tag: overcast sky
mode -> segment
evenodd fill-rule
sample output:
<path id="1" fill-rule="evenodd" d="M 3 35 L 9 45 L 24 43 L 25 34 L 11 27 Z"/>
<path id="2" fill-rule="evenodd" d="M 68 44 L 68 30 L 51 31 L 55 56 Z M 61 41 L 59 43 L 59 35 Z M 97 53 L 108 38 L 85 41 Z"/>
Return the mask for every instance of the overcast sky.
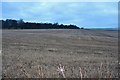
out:
<path id="1" fill-rule="evenodd" d="M 37 3 L 29 2 L 2 2 L 2 19 L 17 19 L 17 20 L 21 18 L 25 21 L 34 22 L 49 22 L 53 23 L 58 22 L 60 24 L 74 24 L 78 26 L 78 27 L 93 28 L 117 28 L 118 26 L 118 3 L 116 2 L 75 2 L 77 3 L 69 2 L 35 2 Z"/>

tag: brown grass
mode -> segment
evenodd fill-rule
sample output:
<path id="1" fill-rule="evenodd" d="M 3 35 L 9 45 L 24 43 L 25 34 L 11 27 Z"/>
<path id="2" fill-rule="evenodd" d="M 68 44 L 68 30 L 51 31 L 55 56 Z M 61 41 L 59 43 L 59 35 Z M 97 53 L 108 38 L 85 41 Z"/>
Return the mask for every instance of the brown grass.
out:
<path id="1" fill-rule="evenodd" d="M 97 76 L 96 73 L 94 75 L 91 75 L 91 73 L 92 71 L 90 71 L 88 72 L 87 68 L 83 67 L 78 67 L 78 69 L 79 73 L 75 73 L 74 70 L 75 69 L 72 69 L 72 73 L 69 74 L 78 75 L 77 79 L 78 78 L 82 79 L 81 80 L 85 78 L 91 78 L 91 76 L 94 76 L 92 78 L 99 78 L 97 79 L 102 78 L 116 78 L 112 76 L 114 75 L 111 70 L 107 69 L 109 68 L 108 64 L 106 68 L 105 66 L 102 62 L 98 68 L 97 70 L 96 68 Z M 66 74 L 69 72 L 66 72 L 70 70 L 66 70 L 65 66 L 64 66 L 60 64 L 59 64 L 56 69 L 56 70 L 52 71 L 54 72 L 57 71 L 55 72 L 59 74 L 56 75 L 59 75 L 55 78 L 69 78 Z M 45 68 L 39 65 L 38 64 L 38 68 L 36 78 L 50 78 L 48 76 L 49 74 L 47 73 L 49 73 L 53 75 L 55 74 L 51 72 L 51 73 L 49 71 L 45 71 Z M 20 68 L 22 72 L 25 76 L 23 77 L 28 78 L 32 78 L 31 74 L 27 72 L 27 70 L 21 65 L 19 65 Z M 107 70 L 106 72 L 105 74 L 105 70 Z M 91 69 L 92 70 L 92 66 Z M 55 77 L 54 75 L 53 77 Z"/>

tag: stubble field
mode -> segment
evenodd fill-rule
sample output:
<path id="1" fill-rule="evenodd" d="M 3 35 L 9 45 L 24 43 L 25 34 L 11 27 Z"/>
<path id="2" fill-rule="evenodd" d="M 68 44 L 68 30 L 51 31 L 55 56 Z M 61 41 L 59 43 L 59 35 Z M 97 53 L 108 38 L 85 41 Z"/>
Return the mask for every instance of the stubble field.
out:
<path id="1" fill-rule="evenodd" d="M 117 31 L 113 31 L 95 30 L 63 30 L 46 30 L 42 29 L 44 30 L 3 30 L 2 33 L 2 77 L 5 78 L 56 78 L 114 78 L 118 77 L 117 70 L 118 72 L 118 35 Z"/>

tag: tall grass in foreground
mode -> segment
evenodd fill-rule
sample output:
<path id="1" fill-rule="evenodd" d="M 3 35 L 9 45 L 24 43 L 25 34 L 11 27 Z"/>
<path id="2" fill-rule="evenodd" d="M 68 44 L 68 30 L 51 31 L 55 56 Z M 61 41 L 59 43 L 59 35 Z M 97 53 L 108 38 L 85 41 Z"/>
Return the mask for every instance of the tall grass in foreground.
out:
<path id="1" fill-rule="evenodd" d="M 56 68 L 56 70 L 54 67 L 54 70 L 48 71 L 43 67 L 39 65 L 37 66 L 36 75 L 35 74 L 34 78 L 80 78 L 81 80 L 85 78 L 118 78 L 118 75 L 114 76 L 114 70 L 113 73 L 111 69 L 110 71 L 108 64 L 107 66 L 104 66 L 104 65 L 102 62 L 99 67 L 96 69 L 92 69 L 92 68 L 91 66 L 91 70 L 89 70 L 85 67 L 79 66 L 77 69 L 73 68 L 71 70 L 67 68 L 68 67 L 61 65 L 63 64 L 59 64 Z M 32 74 L 31 73 L 26 71 L 24 67 L 23 68 L 21 64 L 21 70 L 23 74 L 24 74 L 26 78 L 33 78 Z"/>

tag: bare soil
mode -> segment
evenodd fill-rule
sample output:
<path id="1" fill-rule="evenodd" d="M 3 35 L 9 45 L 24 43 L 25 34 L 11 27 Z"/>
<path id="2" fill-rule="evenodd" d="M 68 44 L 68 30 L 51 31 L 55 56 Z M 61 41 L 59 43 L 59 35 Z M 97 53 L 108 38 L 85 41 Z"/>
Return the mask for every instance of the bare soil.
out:
<path id="1" fill-rule="evenodd" d="M 69 29 L 65 30 L 48 30 L 42 29 L 44 30 L 3 30 L 2 33 L 2 77 L 5 78 L 56 78 L 64 78 L 62 77 L 71 78 L 104 78 L 108 77 L 109 78 L 114 78 L 118 77 L 117 70 L 118 72 L 118 35 L 117 31 L 94 30 L 73 30 Z M 63 76 L 62 72 L 58 70 L 59 65 L 65 66 L 64 67 L 64 75 L 66 76 Z M 82 71 L 82 77 L 81 75 L 80 71 L 81 73 Z"/>

